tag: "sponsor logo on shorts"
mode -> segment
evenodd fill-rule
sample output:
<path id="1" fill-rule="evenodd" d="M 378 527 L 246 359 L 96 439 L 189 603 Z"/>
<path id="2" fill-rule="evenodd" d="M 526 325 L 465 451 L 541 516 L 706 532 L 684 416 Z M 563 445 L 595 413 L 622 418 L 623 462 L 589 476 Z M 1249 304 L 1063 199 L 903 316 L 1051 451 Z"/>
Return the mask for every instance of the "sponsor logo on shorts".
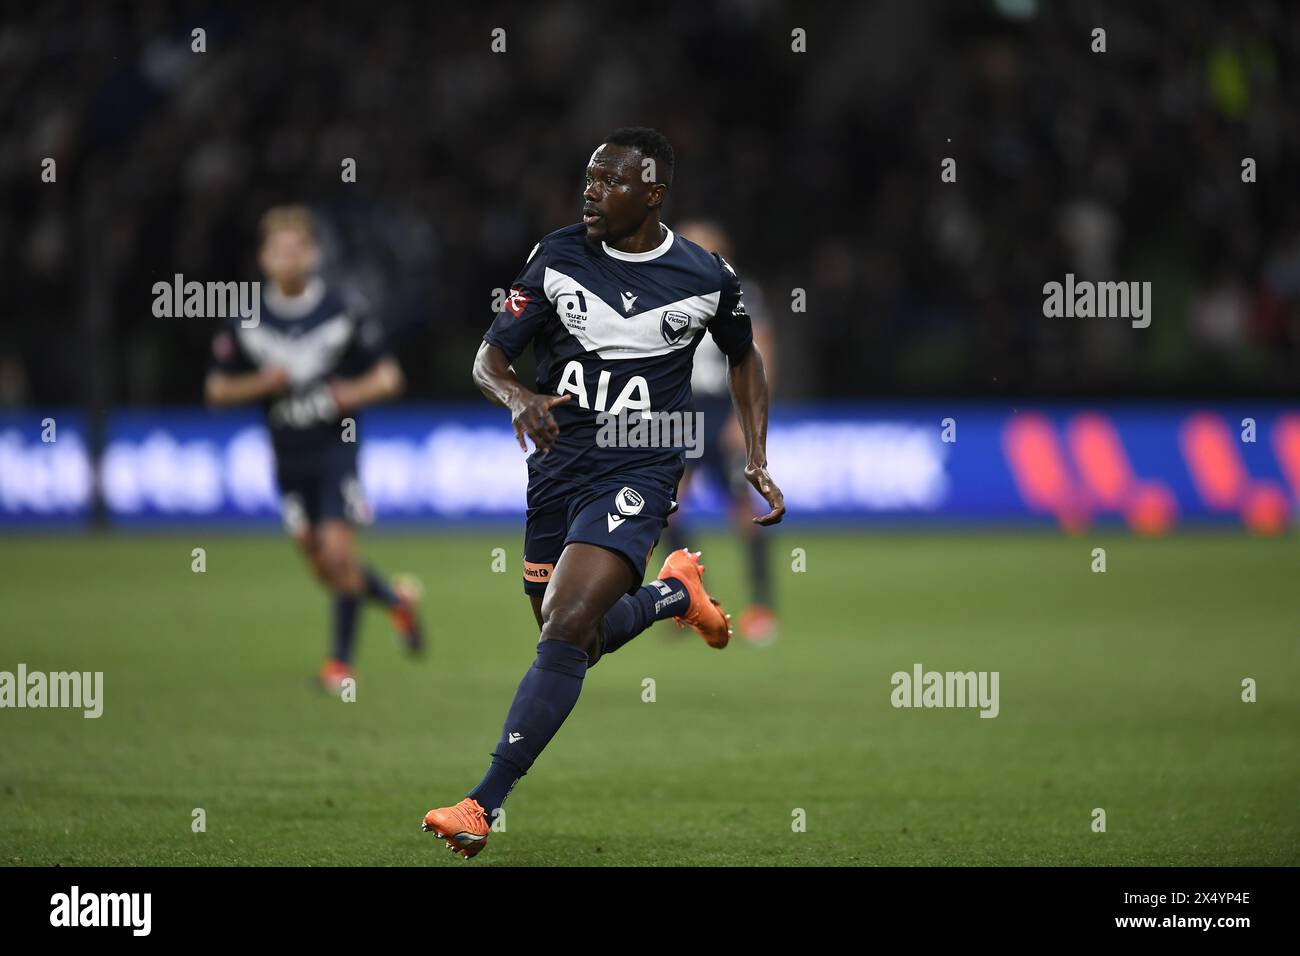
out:
<path id="1" fill-rule="evenodd" d="M 370 525 L 374 519 L 373 512 L 367 499 L 360 481 L 356 475 L 347 475 L 342 480 L 340 485 L 341 495 L 343 500 L 345 517 L 351 523 L 355 525 Z"/>
<path id="2" fill-rule="evenodd" d="M 299 535 L 307 529 L 310 523 L 303 498 L 299 493 L 291 492 L 283 495 L 281 502 L 282 521 L 286 532 L 292 536 Z"/>

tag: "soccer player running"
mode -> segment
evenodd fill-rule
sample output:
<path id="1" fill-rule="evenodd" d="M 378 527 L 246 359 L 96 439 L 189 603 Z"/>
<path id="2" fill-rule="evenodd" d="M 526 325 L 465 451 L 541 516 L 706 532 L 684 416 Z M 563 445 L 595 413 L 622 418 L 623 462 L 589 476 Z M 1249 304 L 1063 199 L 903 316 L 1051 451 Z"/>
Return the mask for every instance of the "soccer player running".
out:
<path id="1" fill-rule="evenodd" d="M 744 438 L 730 407 L 727 360 L 719 348 L 705 344 L 695 353 L 691 387 L 703 426 L 702 454 L 688 465 L 681 487 L 688 488 L 695 469 L 709 474 L 727 501 L 733 522 L 744 547 L 752 603 L 739 617 L 739 636 L 758 646 L 770 645 L 778 638 L 770 564 L 770 535 L 763 533 L 752 521 L 751 492 L 743 471 L 747 460 Z M 764 358 L 768 381 L 771 385 L 775 345 L 761 293 L 752 285 L 746 291 L 747 313 L 750 317 L 755 342 Z M 695 220 L 680 224 L 677 234 L 730 261 L 732 257 L 732 241 L 717 223 Z M 664 537 L 673 551 L 686 544 L 688 533 L 681 508 L 672 515 Z"/>
<path id="2" fill-rule="evenodd" d="M 384 352 L 381 324 L 358 314 L 316 273 L 321 259 L 314 218 L 304 206 L 272 207 L 261 219 L 259 265 L 267 280 L 261 290 L 259 324 L 246 328 L 236 317 L 214 339 L 212 364 L 205 383 L 206 400 L 211 407 L 257 402 L 263 405 L 275 455 L 285 528 L 294 538 L 317 579 L 333 594 L 331 650 L 320 672 L 321 687 L 335 693 L 350 676 L 359 608 L 364 600 L 376 601 L 388 608 L 402 644 L 414 654 L 424 645 L 417 610 L 419 584 L 410 577 L 392 583 L 358 560 L 355 527 L 369 522 L 369 513 L 357 475 L 358 446 L 354 421 L 344 422 L 365 406 L 397 397 L 405 385 L 399 364 Z"/>
<path id="3" fill-rule="evenodd" d="M 661 209 L 673 178 L 674 152 L 664 135 L 643 127 L 616 130 L 592 155 L 587 167 L 582 222 L 550 234 L 535 246 L 476 356 L 473 378 L 489 400 L 508 409 L 521 448 L 531 437 L 523 583 L 541 631 L 534 662 L 519 685 L 485 776 L 462 802 L 427 812 L 422 828 L 446 840 L 451 850 L 468 858 L 483 850 L 497 812 L 518 779 L 525 775 L 577 703 L 585 673 L 603 654 L 615 652 L 659 619 L 671 617 L 695 629 L 711 647 L 724 648 L 732 635 L 728 617 L 703 588 L 699 555 L 683 549 L 670 554 L 655 580 L 642 587 L 646 564 L 675 504 L 684 458 L 682 447 L 619 447 L 605 439 L 610 415 L 626 420 L 692 412 L 690 381 L 693 355 L 706 329 L 729 359 L 728 381 L 747 447 L 746 477 L 768 503 L 771 511 L 752 520 L 759 525 L 777 524 L 785 512 L 782 494 L 767 472 L 768 391 L 761 354 L 755 348 L 738 278 L 723 258 L 679 237 L 660 222 Z M 531 343 L 535 352 L 538 391 L 523 387 L 510 364 Z"/>

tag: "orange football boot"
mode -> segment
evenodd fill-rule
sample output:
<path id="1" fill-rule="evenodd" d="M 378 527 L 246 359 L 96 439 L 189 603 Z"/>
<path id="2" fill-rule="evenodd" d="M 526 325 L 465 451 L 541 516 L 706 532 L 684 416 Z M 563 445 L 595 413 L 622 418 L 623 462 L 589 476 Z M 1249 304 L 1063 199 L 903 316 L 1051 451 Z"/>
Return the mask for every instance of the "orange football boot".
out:
<path id="1" fill-rule="evenodd" d="M 699 563 L 701 553 L 682 548 L 669 555 L 658 575 L 659 579 L 672 578 L 681 582 L 686 588 L 691 605 L 686 613 L 672 618 L 680 626 L 690 626 L 702 637 L 709 646 L 719 649 L 726 647 L 732 635 L 729 615 L 725 613 L 718 601 L 707 594 L 702 583 L 702 577 L 705 567 Z"/>
<path id="2" fill-rule="evenodd" d="M 484 849 L 490 830 L 483 807 L 472 798 L 467 797 L 454 806 L 430 810 L 425 816 L 422 825 L 422 830 L 433 833 L 438 837 L 446 840 L 450 850 L 468 859 L 476 855 Z"/>
<path id="3" fill-rule="evenodd" d="M 339 694 L 343 687 L 343 680 L 354 677 L 353 672 L 348 664 L 330 658 L 322 666 L 319 678 L 319 684 L 322 689 L 331 694 Z"/>
<path id="4" fill-rule="evenodd" d="M 761 604 L 753 604 L 740 615 L 740 632 L 743 638 L 756 646 L 764 647 L 769 646 L 777 640 L 778 632 L 776 615 L 772 610 Z"/>

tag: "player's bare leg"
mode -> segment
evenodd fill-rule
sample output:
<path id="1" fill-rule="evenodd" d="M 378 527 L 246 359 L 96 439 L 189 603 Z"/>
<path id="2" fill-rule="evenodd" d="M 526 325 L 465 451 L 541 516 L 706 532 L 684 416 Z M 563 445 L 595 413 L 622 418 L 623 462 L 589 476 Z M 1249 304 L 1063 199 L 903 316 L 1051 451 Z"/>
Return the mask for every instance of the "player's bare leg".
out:
<path id="1" fill-rule="evenodd" d="M 356 554 L 356 537 L 354 529 L 346 521 L 328 520 L 320 523 L 316 530 L 316 559 L 323 570 L 329 587 L 335 594 L 356 597 L 361 597 L 365 589 L 365 583 Z"/>
<path id="2" fill-rule="evenodd" d="M 751 603 L 739 616 L 741 636 L 754 646 L 769 646 L 778 638 L 778 624 L 773 602 L 770 566 L 770 536 L 751 521 L 753 514 L 748 486 L 742 480 L 734 494 L 731 517 L 745 552 L 751 597 Z"/>
<path id="3" fill-rule="evenodd" d="M 423 646 L 417 611 L 420 585 L 412 578 L 399 578 L 390 586 L 377 572 L 361 563 L 357 555 L 356 530 L 348 521 L 331 519 L 306 528 L 294 536 L 314 574 L 333 595 L 331 653 L 322 667 L 320 681 L 325 690 L 337 692 L 345 679 L 353 676 L 351 665 L 360 606 L 367 599 L 378 601 L 388 608 L 399 637 L 409 651 L 418 652 Z"/>
<path id="4" fill-rule="evenodd" d="M 353 631 L 340 626 L 339 604 L 336 597 L 332 611 L 332 629 L 330 654 L 322 665 L 318 679 L 321 688 L 332 694 L 339 693 L 345 680 L 353 677 L 350 661 L 351 644 L 355 621 L 355 611 L 351 615 Z M 334 592 L 331 566 L 327 563 L 316 526 L 304 525 L 293 532 L 293 539 L 315 578 L 329 591 Z"/>

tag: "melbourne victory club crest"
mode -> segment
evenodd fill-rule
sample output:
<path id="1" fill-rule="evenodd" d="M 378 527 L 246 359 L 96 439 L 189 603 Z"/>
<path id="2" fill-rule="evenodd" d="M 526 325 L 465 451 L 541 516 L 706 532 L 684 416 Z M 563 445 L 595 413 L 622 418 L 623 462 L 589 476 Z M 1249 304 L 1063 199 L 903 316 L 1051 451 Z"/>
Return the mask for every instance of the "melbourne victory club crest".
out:
<path id="1" fill-rule="evenodd" d="M 670 344 L 679 341 L 689 325 L 689 317 L 686 313 L 679 311 L 667 311 L 662 315 L 661 330 L 664 340 Z"/>
<path id="2" fill-rule="evenodd" d="M 639 493 L 629 487 L 624 486 L 615 496 L 615 505 L 619 514 L 607 513 L 608 532 L 612 532 L 620 526 L 626 518 L 639 514 L 644 506 L 645 500 Z"/>
<path id="3" fill-rule="evenodd" d="M 620 514 L 627 516 L 634 516 L 640 513 L 644 506 L 644 498 L 637 492 L 629 487 L 624 486 L 616 496 L 616 506 Z"/>

